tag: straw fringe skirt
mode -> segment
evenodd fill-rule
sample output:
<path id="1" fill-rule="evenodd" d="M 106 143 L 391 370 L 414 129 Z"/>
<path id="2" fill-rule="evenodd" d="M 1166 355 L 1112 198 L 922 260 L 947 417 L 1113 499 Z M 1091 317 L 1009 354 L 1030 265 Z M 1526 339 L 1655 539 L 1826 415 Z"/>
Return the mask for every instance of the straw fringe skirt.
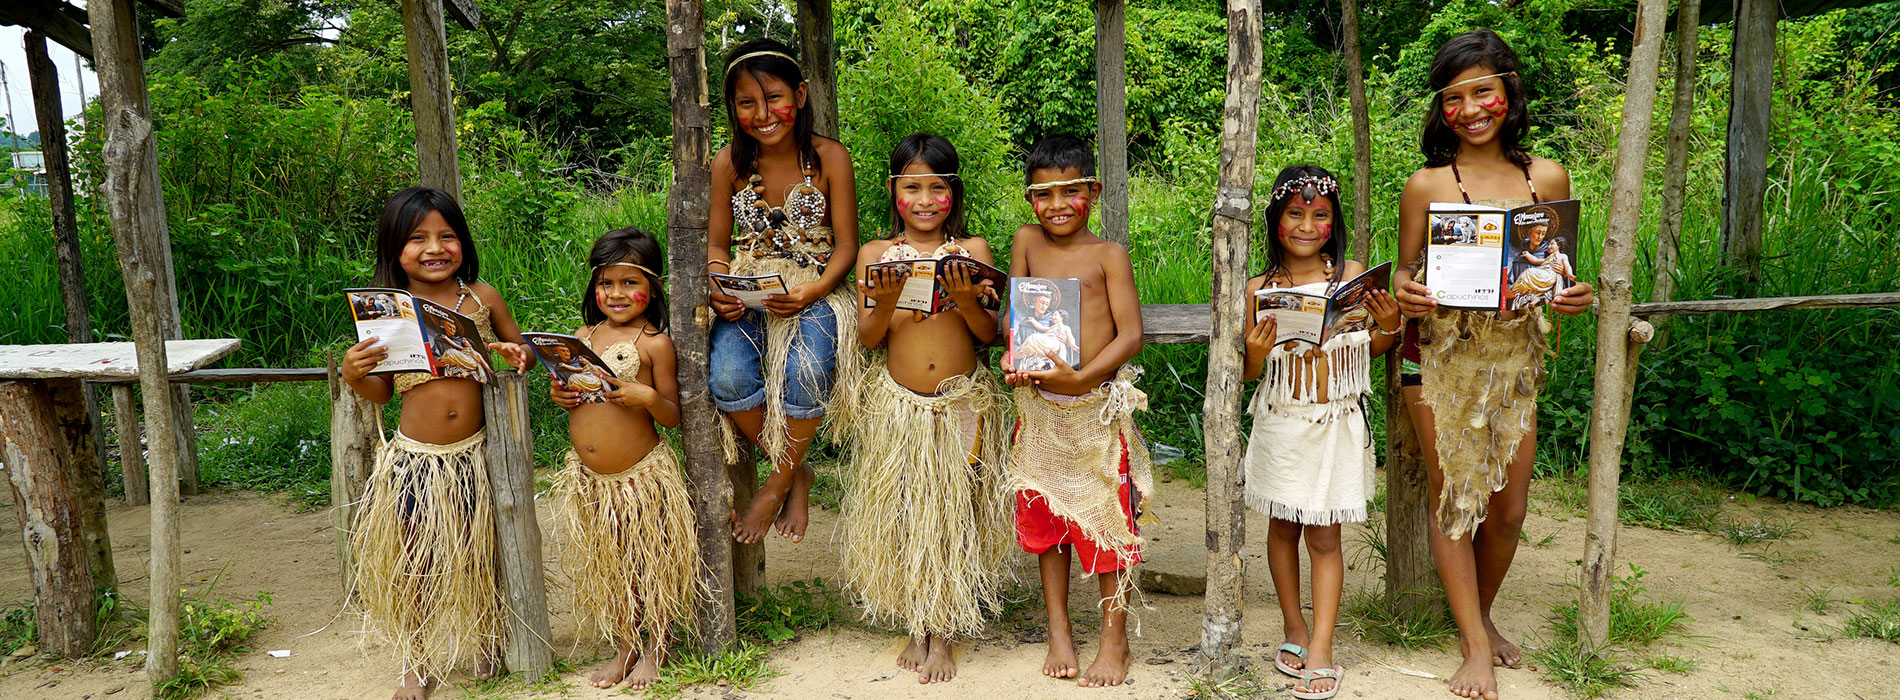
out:
<path id="1" fill-rule="evenodd" d="M 587 468 L 573 451 L 567 452 L 565 469 L 557 476 L 556 488 L 563 496 L 560 520 L 565 537 L 562 560 L 581 634 L 638 644 L 640 648 L 665 643 L 674 624 L 691 625 L 694 596 L 701 583 L 697 573 L 699 558 L 694 516 L 672 447 L 660 442 L 635 465 L 615 474 L 602 475 Z"/>
<path id="2" fill-rule="evenodd" d="M 492 496 L 483 456 L 483 433 L 444 446 L 411 440 L 399 433 L 380 447 L 352 528 L 351 546 L 357 569 L 355 591 L 369 636 L 393 646 L 405 673 L 416 672 L 427 682 L 492 653 L 501 642 L 501 615 Z"/>
<path id="3" fill-rule="evenodd" d="M 1002 469 L 1007 442 L 1006 397 L 990 372 L 948 378 L 938 385 L 938 396 L 921 396 L 896 383 L 881 363 L 865 374 L 846 478 L 842 532 L 842 569 L 870 622 L 905 629 L 913 636 L 933 634 L 970 638 L 982 634 L 985 611 L 997 609 L 1008 562 L 1013 561 L 1013 497 Z"/>

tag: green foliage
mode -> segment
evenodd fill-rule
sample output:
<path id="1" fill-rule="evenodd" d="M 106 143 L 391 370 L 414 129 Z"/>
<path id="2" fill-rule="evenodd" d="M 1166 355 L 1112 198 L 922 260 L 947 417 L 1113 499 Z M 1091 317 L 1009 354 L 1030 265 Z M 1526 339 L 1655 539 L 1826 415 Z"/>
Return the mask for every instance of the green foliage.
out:
<path id="1" fill-rule="evenodd" d="M 798 580 L 786 585 L 762 587 L 752 594 L 738 593 L 736 613 L 738 632 L 743 638 L 767 645 L 779 645 L 793 640 L 803 631 L 824 629 L 851 618 L 850 607 L 841 590 L 830 587 L 822 577 L 810 580 Z"/>
<path id="2" fill-rule="evenodd" d="M 1587 698 L 1600 697 L 1612 689 L 1629 687 L 1645 676 L 1640 671 L 1615 659 L 1606 651 L 1594 651 L 1580 648 L 1575 637 L 1561 637 L 1532 651 L 1530 657 L 1546 678 L 1580 696 Z"/>
<path id="3" fill-rule="evenodd" d="M 574 683 L 563 678 L 573 671 L 573 664 L 557 655 L 548 671 L 535 680 L 530 680 L 525 672 L 513 672 L 484 679 L 474 679 L 459 688 L 465 700 L 509 700 L 527 695 L 534 697 L 547 697 L 551 695 L 567 696 L 575 687 Z"/>
<path id="4" fill-rule="evenodd" d="M 320 383 L 257 384 L 246 390 L 220 390 L 222 400 L 198 402 L 198 443 L 202 483 L 223 487 L 286 492 L 301 509 L 315 509 L 329 505 L 330 450 L 329 397 L 326 386 Z"/>
<path id="5" fill-rule="evenodd" d="M 1341 618 L 1352 624 L 1362 638 L 1408 650 L 1439 648 L 1457 636 L 1457 626 L 1448 607 L 1423 595 L 1387 596 L 1382 590 L 1354 589 L 1346 592 Z"/>
<path id="6" fill-rule="evenodd" d="M 234 603 L 223 600 L 188 598 L 184 601 L 179 632 L 179 670 L 177 675 L 154 684 L 153 696 L 161 700 L 187 700 L 198 697 L 213 688 L 242 680 L 242 674 L 232 665 L 233 655 L 249 650 L 242 645 L 269 622 L 260 610 L 271 602 L 269 593 L 260 592 L 254 600 Z"/>
<path id="7" fill-rule="evenodd" d="M 1637 599 L 1647 590 L 1639 582 L 1648 572 L 1631 563 L 1631 575 L 1618 577 L 1610 594 L 1610 615 L 1608 644 L 1612 646 L 1649 646 L 1665 638 L 1684 636 L 1684 624 L 1691 619 L 1686 613 L 1686 602 L 1681 600 L 1654 602 Z M 1552 637 L 1561 640 L 1577 639 L 1577 603 L 1572 601 L 1553 607 L 1551 625 Z"/>
<path id="8" fill-rule="evenodd" d="M 690 651 L 678 653 L 662 668 L 658 680 L 646 690 L 647 697 L 663 699 L 680 697 L 689 686 L 716 685 L 740 691 L 754 689 L 779 674 L 765 663 L 770 647 L 742 640 L 731 650 L 713 656 Z"/>
<path id="9" fill-rule="evenodd" d="M 1699 663 L 1696 659 L 1680 655 L 1666 654 L 1659 654 L 1650 658 L 1648 663 L 1651 668 L 1668 673 L 1679 675 L 1685 675 L 1695 672 L 1699 667 Z"/>
<path id="10" fill-rule="evenodd" d="M 4 658 L 22 647 L 37 644 L 37 622 L 34 608 L 30 605 L 20 605 L 0 611 L 0 658 Z"/>
<path id="11" fill-rule="evenodd" d="M 1883 604 L 1868 604 L 1855 611 L 1843 626 L 1842 635 L 1850 637 L 1877 639 L 1900 645 L 1900 598 Z"/>
<path id="12" fill-rule="evenodd" d="M 1716 489 L 1684 480 L 1660 480 L 1634 479 L 1622 485 L 1618 492 L 1619 507 L 1618 518 L 1623 521 L 1660 530 L 1682 531 L 1687 530 L 1709 530 L 1717 526 L 1716 520 L 1722 505 L 1722 496 Z"/>
<path id="13" fill-rule="evenodd" d="M 1804 536 L 1801 531 L 1793 522 L 1772 522 L 1765 520 L 1758 520 L 1752 523 L 1725 522 L 1717 526 L 1714 531 L 1728 540 L 1733 544 L 1739 546 L 1775 541 L 1792 537 Z"/>

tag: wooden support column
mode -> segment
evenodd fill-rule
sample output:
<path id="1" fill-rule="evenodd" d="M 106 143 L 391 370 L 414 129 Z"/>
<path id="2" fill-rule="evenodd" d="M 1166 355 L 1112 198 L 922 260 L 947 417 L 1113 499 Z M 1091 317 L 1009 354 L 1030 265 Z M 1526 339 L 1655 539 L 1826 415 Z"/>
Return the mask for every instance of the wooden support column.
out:
<path id="1" fill-rule="evenodd" d="M 150 503 L 150 497 L 141 431 L 141 425 L 137 412 L 132 384 L 113 384 L 111 390 L 113 397 L 113 411 L 120 454 L 122 480 L 126 502 L 130 505 L 146 505 Z"/>
<path id="2" fill-rule="evenodd" d="M 504 660 L 508 670 L 537 681 L 553 667 L 552 637 L 545 587 L 539 526 L 534 501 L 533 453 L 526 380 L 514 371 L 500 371 L 484 389 L 485 439 L 486 460 L 494 502 L 495 526 L 504 605 Z"/>
<path id="3" fill-rule="evenodd" d="M 1608 643 L 1609 596 L 1613 581 L 1621 455 L 1628 422 L 1631 395 L 1628 383 L 1634 376 L 1627 366 L 1632 360 L 1630 332 L 1633 285 L 1634 246 L 1640 229 L 1644 178 L 1668 4 L 1666 0 L 1642 0 L 1638 4 L 1618 149 L 1612 178 L 1611 205 L 1598 282 L 1600 304 L 1589 463 L 1588 521 L 1582 569 L 1578 620 L 1579 648 L 1596 651 Z"/>
<path id="4" fill-rule="evenodd" d="M 707 303 L 706 241 L 710 204 L 710 122 L 705 61 L 703 3 L 699 0 L 666 0 L 668 65 L 671 79 L 673 177 L 669 193 L 667 231 L 669 262 L 670 332 L 676 348 L 684 450 L 702 562 L 701 577 L 710 595 L 698 603 L 696 617 L 703 652 L 718 652 L 737 639 L 734 615 L 733 546 L 729 519 L 733 510 L 733 484 L 723 458 L 718 414 L 711 403 L 707 372 L 709 331 L 712 315 Z"/>
<path id="5" fill-rule="evenodd" d="M 1358 0 L 1342 0 L 1342 44 L 1344 68 L 1347 74 L 1349 105 L 1353 127 L 1353 150 L 1351 242 L 1346 254 L 1365 261 L 1373 260 L 1371 230 L 1371 144 L 1368 107 L 1362 62 L 1361 39 L 1358 18 Z"/>
<path id="6" fill-rule="evenodd" d="M 150 576 L 147 673 L 154 686 L 176 676 L 180 606 L 178 582 L 179 531 L 176 511 L 181 463 L 196 463 L 183 453 L 191 448 L 189 395 L 181 385 L 176 391 L 167 378 L 166 339 L 181 336 L 175 288 L 148 103 L 137 40 L 137 26 L 131 0 L 93 0 L 88 3 L 106 135 L 102 156 L 107 170 L 103 189 L 123 276 L 138 361 L 145 416 L 149 422 L 151 479 Z"/>
<path id="7" fill-rule="evenodd" d="M 837 139 L 840 127 L 837 97 L 836 62 L 832 5 L 831 0 L 796 0 L 796 17 L 799 39 L 799 54 L 808 88 L 807 95 L 808 103 L 813 106 L 815 133 Z"/>
<path id="8" fill-rule="evenodd" d="M 1421 445 L 1401 390 L 1399 349 L 1395 346 L 1385 358 L 1384 386 L 1387 400 L 1385 481 L 1386 485 L 1385 528 L 1387 551 L 1385 573 L 1386 602 L 1397 613 L 1414 614 L 1424 605 L 1437 600 L 1439 583 L 1429 543 L 1430 528 L 1434 527 L 1429 505 L 1431 496 L 1426 468 L 1420 452 Z"/>
<path id="9" fill-rule="evenodd" d="M 105 508 L 105 484 L 102 478 L 102 463 L 95 438 L 97 432 L 94 417 L 90 413 L 88 389 L 83 381 L 75 379 L 55 379 L 44 382 L 53 406 L 55 420 L 61 436 L 67 443 L 67 469 L 71 476 L 80 508 L 82 534 L 87 550 L 88 567 L 92 574 L 94 588 L 117 590 L 116 569 L 112 554 Z"/>
<path id="10" fill-rule="evenodd" d="M 334 357 L 327 359 L 328 388 L 331 407 L 331 514 L 344 592 L 354 594 L 354 563 L 349 538 L 356 511 L 356 503 L 363 493 L 381 438 L 377 421 L 379 406 L 363 398 L 341 379 Z"/>
<path id="11" fill-rule="evenodd" d="M 0 449 L 20 519 L 34 595 L 39 644 L 43 649 L 74 659 L 89 652 L 97 633 L 94 611 L 94 578 L 89 565 L 89 549 L 82 527 L 85 507 L 81 499 L 80 476 L 74 468 L 70 445 L 63 433 L 50 385 L 54 380 L 0 381 L 0 406 Z"/>
<path id="12" fill-rule="evenodd" d="M 735 596 L 755 596 L 757 589 L 766 585 L 765 570 L 766 566 L 764 540 L 753 543 L 732 542 L 731 567 L 732 590 Z M 757 452 L 746 440 L 740 439 L 737 459 L 726 464 L 726 470 L 732 485 L 732 500 L 735 507 L 749 504 L 760 488 L 758 473 Z"/>
<path id="13" fill-rule="evenodd" d="M 1726 182 L 1721 239 L 1721 265 L 1740 269 L 1748 283 L 1759 281 L 1768 154 L 1771 142 L 1776 30 L 1780 2 L 1776 0 L 1736 0 L 1732 45 L 1731 96 L 1727 134 Z"/>
<path id="14" fill-rule="evenodd" d="M 424 186 L 445 190 L 461 202 L 462 190 L 457 155 L 458 149 L 447 51 L 442 0 L 401 0 L 401 7 L 406 45 L 411 102 L 419 161 L 419 181 Z"/>
<path id="15" fill-rule="evenodd" d="M 1204 408 L 1206 427 L 1204 441 L 1208 477 L 1205 492 L 1207 567 L 1201 643 L 1202 672 L 1209 677 L 1226 677 L 1241 671 L 1241 659 L 1237 651 L 1242 639 L 1242 561 L 1239 554 L 1245 540 L 1245 522 L 1241 491 L 1243 445 L 1240 430 L 1244 352 L 1243 336 L 1249 319 L 1245 292 L 1257 154 L 1258 111 L 1262 77 L 1260 8 L 1255 0 L 1227 0 L 1228 56 L 1219 176 L 1212 217 L 1213 273 L 1208 378 Z"/>
<path id="16" fill-rule="evenodd" d="M 1672 302 L 1675 289 L 1683 208 L 1686 199 L 1688 154 L 1696 85 L 1698 20 L 1701 0 L 1682 0 L 1677 11 L 1677 66 L 1670 121 L 1665 139 L 1665 162 L 1660 226 L 1654 259 L 1651 302 Z M 1659 326 L 1666 322 L 1666 316 L 1650 319 Z"/>
<path id="17" fill-rule="evenodd" d="M 1097 134 L 1096 145 L 1099 154 L 1100 176 L 1103 187 L 1100 216 L 1100 235 L 1125 247 L 1129 244 L 1128 216 L 1129 210 L 1125 73 L 1125 0 L 1095 0 Z"/>

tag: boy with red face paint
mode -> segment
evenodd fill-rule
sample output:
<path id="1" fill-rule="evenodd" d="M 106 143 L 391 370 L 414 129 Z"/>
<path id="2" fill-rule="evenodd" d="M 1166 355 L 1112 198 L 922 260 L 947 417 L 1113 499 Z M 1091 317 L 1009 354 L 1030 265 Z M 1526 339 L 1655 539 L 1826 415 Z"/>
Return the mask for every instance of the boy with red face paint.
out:
<path id="1" fill-rule="evenodd" d="M 964 228 L 964 192 L 956 150 L 941 135 L 915 134 L 901 140 L 891 155 L 888 183 L 893 209 L 891 237 L 865 243 L 859 254 L 859 340 L 864 349 L 888 351 L 867 370 L 861 386 L 845 480 L 842 569 L 870 621 L 907 629 L 912 640 L 898 658 L 899 667 L 918 672 L 921 684 L 949 681 L 957 671 L 949 639 L 981 635 L 985 610 L 996 611 L 1010 553 L 1010 495 L 1002 471 L 1007 434 L 1005 393 L 984 366 L 987 345 L 998 333 L 996 318 L 981 302 L 998 294 L 991 282 L 975 276 L 967 263 L 939 265 L 940 280 L 956 307 L 931 315 L 896 308 L 907 275 L 891 265 L 870 270 L 870 263 L 963 256 L 991 263 L 989 244 Z"/>
<path id="2" fill-rule="evenodd" d="M 1019 419 L 1009 460 L 1013 486 L 1017 489 L 1017 539 L 1024 550 L 1038 555 L 1049 626 L 1044 675 L 1057 678 L 1077 677 L 1079 672 L 1067 606 L 1071 548 L 1087 572 L 1099 575 L 1103 621 L 1101 644 L 1093 664 L 1079 673 L 1078 684 L 1088 688 L 1119 685 L 1126 677 L 1129 659 L 1125 609 L 1137 583 L 1132 568 L 1141 561 L 1137 515 L 1153 491 L 1148 452 L 1131 414 L 1146 407 L 1146 396 L 1133 386 L 1140 369 L 1127 364 L 1143 346 L 1140 305 L 1127 250 L 1092 234 L 1087 227 L 1091 206 L 1100 193 L 1091 146 L 1072 135 L 1044 137 L 1025 158 L 1027 197 L 1038 223 L 1019 227 L 1012 245 L 1010 276 L 1078 279 L 1081 291 L 1081 361 L 1074 367 L 1048 352 L 1053 368 L 1033 371 L 1005 370 L 1005 381 L 1014 387 Z"/>
<path id="3" fill-rule="evenodd" d="M 1436 565 L 1460 633 L 1464 662 L 1449 680 L 1452 693 L 1465 697 L 1498 698 L 1494 666 L 1517 667 L 1521 650 L 1500 634 L 1491 617 L 1491 608 L 1513 559 L 1525 513 L 1536 443 L 1536 398 L 1544 378 L 1549 326 L 1542 309 L 1500 312 L 1441 309 L 1416 273 L 1423 264 L 1428 212 L 1432 202 L 1462 202 L 1509 208 L 1570 197 L 1570 181 L 1562 164 L 1529 155 L 1523 143 L 1528 131 L 1526 99 L 1516 53 L 1492 30 L 1476 29 L 1451 39 L 1438 52 L 1428 73 L 1432 99 L 1421 141 L 1426 163 L 1407 181 L 1401 198 L 1399 256 L 1394 295 L 1404 316 L 1412 320 L 1404 348 L 1403 397 L 1421 443 L 1435 518 L 1429 533 Z M 1593 286 L 1579 282 L 1558 292 L 1550 306 L 1566 316 L 1587 312 L 1595 300 Z"/>
<path id="4" fill-rule="evenodd" d="M 1323 347 L 1301 346 L 1293 341 L 1276 344 L 1277 323 L 1273 313 L 1253 323 L 1246 334 L 1245 380 L 1261 379 L 1249 408 L 1254 420 L 1245 457 L 1244 500 L 1249 507 L 1271 518 L 1267 550 L 1269 566 L 1282 615 L 1286 641 L 1276 653 L 1275 668 L 1300 680 L 1292 695 L 1303 700 L 1322 700 L 1336 696 L 1343 671 L 1333 663 L 1332 635 L 1338 614 L 1345 570 L 1340 547 L 1341 523 L 1365 521 L 1373 487 L 1373 456 L 1363 398 L 1371 393 L 1370 359 L 1390 350 L 1401 327 L 1398 306 L 1383 288 L 1366 291 L 1366 311 L 1377 327 L 1333 336 Z M 1302 293 L 1331 295 L 1342 281 L 1363 273 L 1365 265 L 1343 258 L 1344 236 L 1334 235 L 1340 212 L 1337 179 L 1318 166 L 1296 165 L 1284 169 L 1276 180 L 1264 218 L 1268 234 L 1266 271 L 1248 281 L 1248 299 L 1261 289 L 1287 289 Z M 1309 628 L 1300 605 L 1299 546 L 1303 536 L 1312 561 L 1313 621 Z"/>

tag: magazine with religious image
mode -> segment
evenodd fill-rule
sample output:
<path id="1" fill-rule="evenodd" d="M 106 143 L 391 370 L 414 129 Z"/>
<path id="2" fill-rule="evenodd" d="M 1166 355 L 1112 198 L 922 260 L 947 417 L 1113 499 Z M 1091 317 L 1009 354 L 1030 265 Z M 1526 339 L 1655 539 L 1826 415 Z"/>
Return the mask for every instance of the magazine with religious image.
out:
<path id="1" fill-rule="evenodd" d="M 486 346 L 474 322 L 449 308 L 399 289 L 375 288 L 344 289 L 359 341 L 374 337 L 379 339 L 375 347 L 388 349 L 388 355 L 370 373 L 412 372 L 420 371 L 443 377 L 467 378 L 486 383 L 494 375 Z"/>
<path id="2" fill-rule="evenodd" d="M 712 281 L 722 293 L 738 298 L 748 309 L 763 309 L 765 298 L 771 295 L 786 293 L 787 289 L 782 277 L 777 274 L 771 274 L 752 276 L 741 276 L 719 273 L 711 273 Z"/>
<path id="3" fill-rule="evenodd" d="M 1556 293 L 1574 282 L 1575 241 L 1581 201 L 1573 199 L 1539 203 L 1508 209 L 1460 203 L 1437 202 L 1430 204 L 1424 278 L 1439 306 L 1487 310 L 1521 309 L 1550 301 Z"/>
<path id="4" fill-rule="evenodd" d="M 1021 277 L 1009 279 L 1009 322 L 1006 347 L 1005 367 L 1018 371 L 1036 371 L 1056 368 L 1056 358 L 1071 367 L 1078 367 L 1081 359 L 1080 340 L 1081 287 L 1079 279 Z"/>
<path id="5" fill-rule="evenodd" d="M 938 273 L 960 265 L 970 270 L 972 280 L 979 283 L 983 280 L 992 280 L 992 287 L 979 298 L 980 305 L 986 310 L 995 311 L 1001 307 L 1000 293 L 1008 278 L 1007 273 L 995 267 L 965 255 L 948 255 L 940 258 L 924 258 L 889 261 L 869 264 L 866 268 L 867 276 L 874 270 L 895 269 L 906 275 L 902 292 L 894 305 L 898 309 L 916 311 L 930 315 L 954 309 L 957 305 L 945 288 Z M 867 308 L 876 308 L 875 300 L 866 298 Z"/>
<path id="6" fill-rule="evenodd" d="M 521 334 L 542 365 L 569 389 L 580 393 L 583 403 L 606 403 L 605 395 L 613 387 L 605 380 L 616 376 L 601 358 L 581 339 L 572 335 L 530 332 Z"/>
<path id="7" fill-rule="evenodd" d="M 1341 334 L 1372 328 L 1377 324 L 1371 317 L 1369 292 L 1376 289 L 1387 289 L 1393 265 L 1389 262 L 1374 267 L 1337 286 L 1331 295 L 1306 293 L 1283 289 L 1262 289 L 1255 292 L 1253 309 L 1255 324 L 1271 313 L 1276 317 L 1276 342 L 1300 341 L 1321 347 L 1332 338 Z"/>

